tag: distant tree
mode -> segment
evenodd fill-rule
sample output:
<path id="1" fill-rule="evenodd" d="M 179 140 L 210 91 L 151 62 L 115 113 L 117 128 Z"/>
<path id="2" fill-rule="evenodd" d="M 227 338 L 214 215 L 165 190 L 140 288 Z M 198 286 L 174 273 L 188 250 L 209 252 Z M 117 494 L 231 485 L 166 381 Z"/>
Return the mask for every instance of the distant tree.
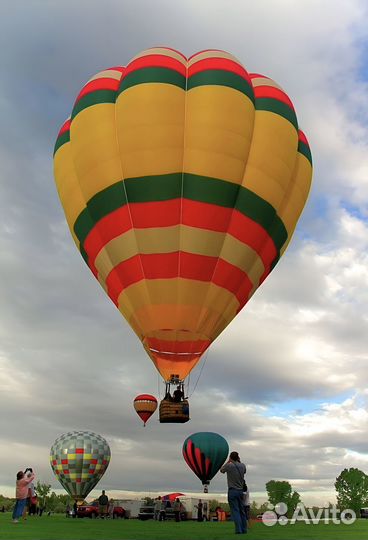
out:
<path id="1" fill-rule="evenodd" d="M 250 508 L 250 513 L 252 518 L 254 518 L 262 514 L 268 510 L 269 506 L 270 505 L 266 502 L 263 503 L 258 505 L 255 501 L 252 501 Z"/>
<path id="2" fill-rule="evenodd" d="M 266 484 L 266 488 L 268 495 L 269 502 L 274 506 L 279 503 L 286 503 L 288 510 L 287 514 L 290 518 L 294 512 L 296 508 L 297 504 L 301 502 L 300 496 L 298 492 L 292 490 L 291 484 L 287 481 L 279 481 L 271 480 Z"/>
<path id="3" fill-rule="evenodd" d="M 209 501 L 209 508 L 210 512 L 214 512 L 219 505 L 220 507 L 220 505 L 219 501 L 214 499 Z"/>
<path id="4" fill-rule="evenodd" d="M 368 505 L 368 476 L 362 471 L 356 468 L 351 468 L 347 469 L 345 468 L 336 479 L 335 486 L 337 494 L 337 504 L 340 510 L 347 509 L 354 510 L 358 517 L 360 514 L 360 509 Z"/>
<path id="5" fill-rule="evenodd" d="M 0 510 L 4 506 L 5 511 L 9 511 L 13 509 L 15 503 L 15 499 L 6 497 L 2 495 L 0 495 Z"/>
<path id="6" fill-rule="evenodd" d="M 50 492 L 51 488 L 51 485 L 37 481 L 36 487 L 35 488 L 39 501 L 39 506 L 41 507 L 45 507 L 46 505 L 47 497 Z"/>
<path id="7" fill-rule="evenodd" d="M 154 504 L 154 499 L 148 496 L 147 496 L 142 500 L 144 500 L 146 505 L 149 506 L 153 506 Z"/>

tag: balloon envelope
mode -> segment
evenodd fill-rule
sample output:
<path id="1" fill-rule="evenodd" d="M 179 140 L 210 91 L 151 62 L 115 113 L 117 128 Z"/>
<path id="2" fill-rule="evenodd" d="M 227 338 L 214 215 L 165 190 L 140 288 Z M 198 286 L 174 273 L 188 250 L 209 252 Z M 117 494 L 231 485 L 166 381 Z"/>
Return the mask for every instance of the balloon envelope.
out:
<path id="1" fill-rule="evenodd" d="M 147 394 L 142 394 L 137 396 L 134 400 L 134 407 L 137 413 L 143 421 L 145 425 L 149 418 L 150 418 L 157 408 L 157 400 L 154 396 Z"/>
<path id="2" fill-rule="evenodd" d="M 65 489 L 75 500 L 82 501 L 86 498 L 90 491 L 94 488 L 105 472 L 109 464 L 111 454 L 109 446 L 106 440 L 101 436 L 95 433 L 88 431 L 73 431 L 62 435 L 56 439 L 51 448 L 50 453 L 50 460 L 51 468 L 61 484 Z"/>
<path id="3" fill-rule="evenodd" d="M 85 261 L 106 292 L 136 333 L 164 380 L 184 379 L 199 360 L 204 352 L 244 306 L 272 270 L 287 247 L 309 192 L 312 172 L 311 152 L 305 135 L 299 128 L 293 104 L 287 95 L 274 81 L 262 75 L 249 73 L 235 57 L 223 51 L 211 50 L 200 52 L 188 59 L 178 52 L 167 48 L 155 48 L 139 53 L 128 65 L 109 68 L 97 74 L 83 87 L 76 100 L 70 117 L 61 128 L 55 145 L 54 168 L 58 191 L 73 238 Z"/>
<path id="4" fill-rule="evenodd" d="M 184 459 L 188 465 L 201 481 L 204 485 L 209 484 L 210 480 L 214 477 L 224 463 L 229 453 L 229 447 L 227 441 L 219 434 L 211 432 L 199 432 L 189 436 L 184 442 L 182 451 Z"/>

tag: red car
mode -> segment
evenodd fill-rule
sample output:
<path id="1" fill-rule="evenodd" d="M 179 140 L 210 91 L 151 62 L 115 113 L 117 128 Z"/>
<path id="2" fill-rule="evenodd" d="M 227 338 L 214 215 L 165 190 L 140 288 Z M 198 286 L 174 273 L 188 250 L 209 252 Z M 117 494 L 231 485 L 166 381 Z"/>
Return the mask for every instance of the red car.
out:
<path id="1" fill-rule="evenodd" d="M 88 505 L 82 505 L 78 507 L 77 512 L 77 517 L 80 518 L 86 517 L 93 518 L 97 518 L 99 515 L 99 507 L 98 502 L 94 502 Z M 124 518 L 126 513 L 124 508 L 120 506 L 114 506 L 113 518 Z"/>

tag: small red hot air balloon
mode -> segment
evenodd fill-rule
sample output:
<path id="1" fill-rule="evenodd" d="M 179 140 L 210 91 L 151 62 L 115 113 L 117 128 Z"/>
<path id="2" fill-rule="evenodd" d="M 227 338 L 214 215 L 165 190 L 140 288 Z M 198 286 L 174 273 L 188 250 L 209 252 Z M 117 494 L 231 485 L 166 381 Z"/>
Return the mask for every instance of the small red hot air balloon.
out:
<path id="1" fill-rule="evenodd" d="M 134 400 L 134 407 L 137 413 L 143 421 L 145 426 L 148 420 L 155 411 L 157 407 L 157 400 L 154 396 L 147 394 L 142 394 L 137 396 Z"/>

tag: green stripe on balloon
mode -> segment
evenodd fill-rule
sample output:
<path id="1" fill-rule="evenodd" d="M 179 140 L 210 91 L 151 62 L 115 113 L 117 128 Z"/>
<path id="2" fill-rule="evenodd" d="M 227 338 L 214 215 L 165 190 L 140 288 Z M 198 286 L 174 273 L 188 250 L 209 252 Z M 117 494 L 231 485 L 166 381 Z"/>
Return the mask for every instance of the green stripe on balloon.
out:
<path id="1" fill-rule="evenodd" d="M 186 87 L 186 77 L 177 71 L 166 67 L 146 67 L 144 68 L 138 69 L 127 74 L 122 80 L 118 91 L 118 95 L 130 88 L 137 85 L 151 83 L 157 83 L 170 84 L 178 87 L 184 90 Z"/>
<path id="2" fill-rule="evenodd" d="M 113 90 L 97 90 L 87 94 L 77 101 L 73 109 L 71 116 L 72 120 L 82 111 L 87 108 L 94 105 L 110 103 L 111 104 L 115 104 L 117 92 Z"/>
<path id="3" fill-rule="evenodd" d="M 254 103 L 254 93 L 253 88 L 246 79 L 236 73 L 227 70 L 215 69 L 208 69 L 210 70 L 201 71 L 189 77 L 187 87 L 188 91 L 196 87 L 209 85 L 229 87 L 242 93 L 245 95 Z"/>
<path id="4" fill-rule="evenodd" d="M 293 109 L 292 109 L 286 104 L 276 99 L 268 98 L 259 98 L 255 100 L 255 106 L 256 110 L 261 111 L 266 111 L 274 113 L 284 118 L 290 122 L 294 126 L 297 131 L 298 129 L 298 124 L 296 115 Z"/>
<path id="5" fill-rule="evenodd" d="M 309 146 L 304 142 L 300 140 L 299 139 L 298 148 L 298 152 L 306 157 L 312 166 L 312 155 Z"/>
<path id="6" fill-rule="evenodd" d="M 287 239 L 287 230 L 272 205 L 245 187 L 218 179 L 185 173 L 176 173 L 172 174 L 127 179 L 116 183 L 93 196 L 76 220 L 74 226 L 74 231 L 80 242 L 82 249 L 86 238 L 97 222 L 114 211 L 128 203 L 138 203 L 164 201 L 180 198 L 182 191 L 182 179 L 184 178 L 183 198 L 208 204 L 217 205 L 228 208 L 234 208 L 263 227 L 272 239 L 278 251 L 279 251 Z"/>

